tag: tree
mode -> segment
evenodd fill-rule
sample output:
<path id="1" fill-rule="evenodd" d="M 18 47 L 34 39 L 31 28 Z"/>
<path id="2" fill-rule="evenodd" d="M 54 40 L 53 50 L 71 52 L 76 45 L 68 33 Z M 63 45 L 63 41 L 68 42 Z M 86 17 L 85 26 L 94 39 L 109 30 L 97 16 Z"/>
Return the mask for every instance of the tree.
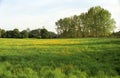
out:
<path id="1" fill-rule="evenodd" d="M 13 29 L 15 30 L 10 30 L 5 32 L 5 30 L 2 30 L 2 38 L 20 38 L 20 33 L 18 29 Z"/>
<path id="2" fill-rule="evenodd" d="M 43 28 L 42 30 L 41 28 L 41 38 L 49 38 L 49 31 L 48 33 L 47 29 Z"/>
<path id="3" fill-rule="evenodd" d="M 7 32 L 3 29 L 1 29 L 1 38 L 5 38 L 5 34 Z"/>
<path id="4" fill-rule="evenodd" d="M 112 33 L 111 32 L 115 27 L 115 23 L 114 19 L 111 18 L 111 13 L 107 10 L 103 8 L 99 7 L 101 6 L 95 6 L 97 7 L 93 7 L 88 10 L 88 16 L 89 20 L 88 21 L 88 25 L 91 27 L 89 28 L 93 30 L 91 30 L 92 33 L 90 34 L 94 34 L 95 37 L 104 36 L 108 36 Z"/>
<path id="5" fill-rule="evenodd" d="M 20 34 L 19 29 L 14 29 L 12 34 L 13 38 L 19 38 L 20 36 Z"/>
<path id="6" fill-rule="evenodd" d="M 35 29 L 30 31 L 30 29 L 27 29 L 20 32 L 19 31 L 18 29 L 10 30 L 4 31 L 6 30 L 0 29 L 0 38 L 57 38 L 58 37 L 56 33 L 46 30 L 48 29 L 43 28 L 41 29 Z"/>
<path id="7" fill-rule="evenodd" d="M 72 37 L 76 37 L 76 33 L 77 29 L 76 20 L 74 19 L 77 19 L 77 16 L 73 16 L 75 17 L 66 18 L 58 20 L 58 22 L 56 22 L 57 29 L 58 35 L 61 35 L 59 36 L 64 38 L 65 37 L 71 38 Z M 71 33 L 71 34 L 70 35 L 70 33 Z"/>
<path id="8" fill-rule="evenodd" d="M 2 33 L 0 28 L 0 39 L 2 37 Z"/>
<path id="9" fill-rule="evenodd" d="M 32 38 L 41 38 L 41 29 L 36 29 L 29 32 L 29 37 Z"/>
<path id="10" fill-rule="evenodd" d="M 87 32 L 89 32 L 88 21 L 88 14 L 86 13 L 80 13 L 82 14 L 78 17 L 81 19 L 80 23 L 81 21 L 80 25 L 80 29 L 79 29 L 81 33 L 81 36 L 84 37 L 88 37 L 89 33 Z"/>
<path id="11" fill-rule="evenodd" d="M 13 31 L 11 30 L 7 31 L 6 30 L 5 37 L 6 38 L 14 38 L 13 35 Z"/>
<path id="12" fill-rule="evenodd" d="M 116 32 L 114 32 L 110 35 L 113 37 L 115 37 L 120 38 L 120 31 Z"/>
<path id="13" fill-rule="evenodd" d="M 48 32 L 49 36 L 48 38 L 57 38 L 57 34 L 53 32 L 50 31 Z"/>
<path id="14" fill-rule="evenodd" d="M 23 38 L 28 38 L 29 36 L 29 32 L 26 30 L 24 30 L 20 32 L 20 37 Z"/>
<path id="15" fill-rule="evenodd" d="M 92 7 L 87 11 L 89 12 L 82 13 L 79 15 L 75 15 L 71 17 L 66 17 L 68 18 L 61 19 L 56 22 L 57 30 L 57 31 L 60 36 L 60 37 L 64 37 L 68 38 L 69 37 L 73 38 L 80 37 L 103 37 L 108 36 L 112 33 L 110 32 L 113 31 L 115 27 L 115 22 L 113 18 L 111 18 L 111 13 L 107 10 L 103 8 L 102 8 L 99 6 L 94 6 L 96 7 Z"/>

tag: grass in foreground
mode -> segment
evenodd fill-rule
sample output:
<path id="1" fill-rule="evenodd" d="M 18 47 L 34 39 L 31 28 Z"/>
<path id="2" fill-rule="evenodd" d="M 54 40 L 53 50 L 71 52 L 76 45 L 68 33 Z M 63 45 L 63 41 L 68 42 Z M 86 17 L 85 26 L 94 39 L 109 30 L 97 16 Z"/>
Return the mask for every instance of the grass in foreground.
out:
<path id="1" fill-rule="evenodd" d="M 47 39 L 43 40 L 35 39 L 0 39 L 0 78 L 120 78 L 120 40 L 119 38 L 113 39 L 115 38 L 84 38 L 82 39 Z"/>

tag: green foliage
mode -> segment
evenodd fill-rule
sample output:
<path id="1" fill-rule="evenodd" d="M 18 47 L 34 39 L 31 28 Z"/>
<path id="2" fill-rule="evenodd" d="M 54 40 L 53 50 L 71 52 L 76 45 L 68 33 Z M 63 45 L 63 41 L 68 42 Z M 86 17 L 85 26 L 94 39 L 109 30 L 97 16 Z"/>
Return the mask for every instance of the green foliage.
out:
<path id="1" fill-rule="evenodd" d="M 41 38 L 48 38 L 49 36 L 49 32 L 44 28 L 42 29 L 41 30 Z"/>
<path id="2" fill-rule="evenodd" d="M 120 38 L 120 31 L 116 32 L 114 32 L 111 34 L 111 38 L 112 37 Z"/>
<path id="3" fill-rule="evenodd" d="M 109 36 L 114 29 L 115 27 L 115 23 L 114 19 L 111 18 L 111 13 L 107 10 L 103 8 L 99 7 L 101 6 L 95 6 L 97 7 L 92 7 L 87 11 L 89 12 L 82 13 L 79 15 L 75 15 L 71 17 L 66 17 L 68 18 L 61 19 L 56 22 L 57 30 L 58 33 L 60 37 L 65 38 L 74 38 L 79 37 L 77 38 L 82 37 L 105 37 Z"/>
<path id="4" fill-rule="evenodd" d="M 24 30 L 20 32 L 19 29 L 10 30 L 6 31 L 2 29 L 0 29 L 0 38 L 40 38 L 38 39 L 43 38 L 41 39 L 50 38 L 57 38 L 57 34 L 53 32 L 46 30 L 48 29 L 43 28 L 41 29 L 35 29 L 30 31 L 29 29 Z"/>
<path id="5" fill-rule="evenodd" d="M 4 38 L 5 36 L 5 30 L 1 29 L 0 30 L 0 38 Z"/>
<path id="6" fill-rule="evenodd" d="M 41 38 L 41 30 L 40 29 L 36 29 L 29 32 L 29 37 L 32 38 Z"/>
<path id="7" fill-rule="evenodd" d="M 20 32 L 20 37 L 23 38 L 28 38 L 29 36 L 29 32 L 26 30 L 24 30 Z"/>
<path id="8" fill-rule="evenodd" d="M 13 38 L 19 38 L 20 37 L 20 33 L 18 29 L 15 29 L 12 31 L 13 33 L 12 32 Z"/>

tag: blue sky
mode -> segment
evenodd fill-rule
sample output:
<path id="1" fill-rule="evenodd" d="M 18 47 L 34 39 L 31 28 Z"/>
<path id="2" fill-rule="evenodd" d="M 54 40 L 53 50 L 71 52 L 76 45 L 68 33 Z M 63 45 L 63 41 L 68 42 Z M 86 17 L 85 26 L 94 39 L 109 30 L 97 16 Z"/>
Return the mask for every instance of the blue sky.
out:
<path id="1" fill-rule="evenodd" d="M 78 15 L 83 12 L 86 12 L 90 7 L 94 6 L 98 6 L 98 5 L 108 10 L 112 13 L 112 18 L 114 18 L 116 22 L 117 29 L 115 30 L 120 30 L 120 1 L 118 0 L 110 0 L 112 1 L 106 0 L 0 0 L 0 28 L 8 30 L 10 30 L 15 28 L 19 28 L 21 30 L 28 28 L 32 29 L 41 28 L 44 26 L 49 30 L 51 31 L 55 31 L 56 25 L 55 27 L 55 22 L 61 18 L 62 18 L 74 15 Z"/>

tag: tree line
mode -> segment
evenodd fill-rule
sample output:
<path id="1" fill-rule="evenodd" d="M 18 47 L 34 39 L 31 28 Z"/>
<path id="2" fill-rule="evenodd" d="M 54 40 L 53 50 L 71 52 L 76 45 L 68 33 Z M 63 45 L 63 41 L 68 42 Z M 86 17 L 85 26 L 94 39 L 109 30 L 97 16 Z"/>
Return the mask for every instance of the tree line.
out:
<path id="1" fill-rule="evenodd" d="M 115 21 L 112 17 L 111 19 L 111 13 L 107 10 L 99 6 L 94 6 L 96 7 L 91 7 L 87 12 L 83 13 L 82 13 L 79 15 L 75 15 L 71 17 L 67 17 L 59 20 L 56 22 L 57 30 L 57 31 L 59 35 L 59 37 L 66 38 L 72 38 L 87 37 L 103 37 L 110 36 L 110 35 L 114 29 L 115 27 Z"/>
<path id="2" fill-rule="evenodd" d="M 55 22 L 57 29 L 56 27 L 57 34 L 53 32 L 49 31 L 48 30 L 44 28 L 40 29 L 36 29 L 32 30 L 28 29 L 21 31 L 18 30 L 20 29 L 16 29 L 18 28 L 12 30 L 6 31 L 4 29 L 0 29 L 0 38 L 75 38 L 92 37 L 120 37 L 120 31 L 118 32 L 113 32 L 116 26 L 115 25 L 116 23 L 114 19 L 112 18 L 111 17 L 111 13 L 107 10 L 99 6 L 94 6 L 96 7 L 91 7 L 87 12 L 83 13 L 79 14 L 81 15 L 76 15 L 69 17 L 65 17 L 67 18 L 60 19 L 56 22 Z"/>
<path id="3" fill-rule="evenodd" d="M 5 31 L 7 30 L 1 29 L 0 30 L 0 38 L 56 38 L 57 37 L 56 33 L 49 31 L 46 29 L 45 28 L 39 29 L 30 30 L 29 28 L 25 30 L 21 31 L 18 30 L 20 29 L 14 28 L 16 29 Z"/>
<path id="4" fill-rule="evenodd" d="M 120 38 L 120 31 L 116 31 L 118 32 L 114 32 L 111 34 L 111 38 L 112 37 Z"/>

